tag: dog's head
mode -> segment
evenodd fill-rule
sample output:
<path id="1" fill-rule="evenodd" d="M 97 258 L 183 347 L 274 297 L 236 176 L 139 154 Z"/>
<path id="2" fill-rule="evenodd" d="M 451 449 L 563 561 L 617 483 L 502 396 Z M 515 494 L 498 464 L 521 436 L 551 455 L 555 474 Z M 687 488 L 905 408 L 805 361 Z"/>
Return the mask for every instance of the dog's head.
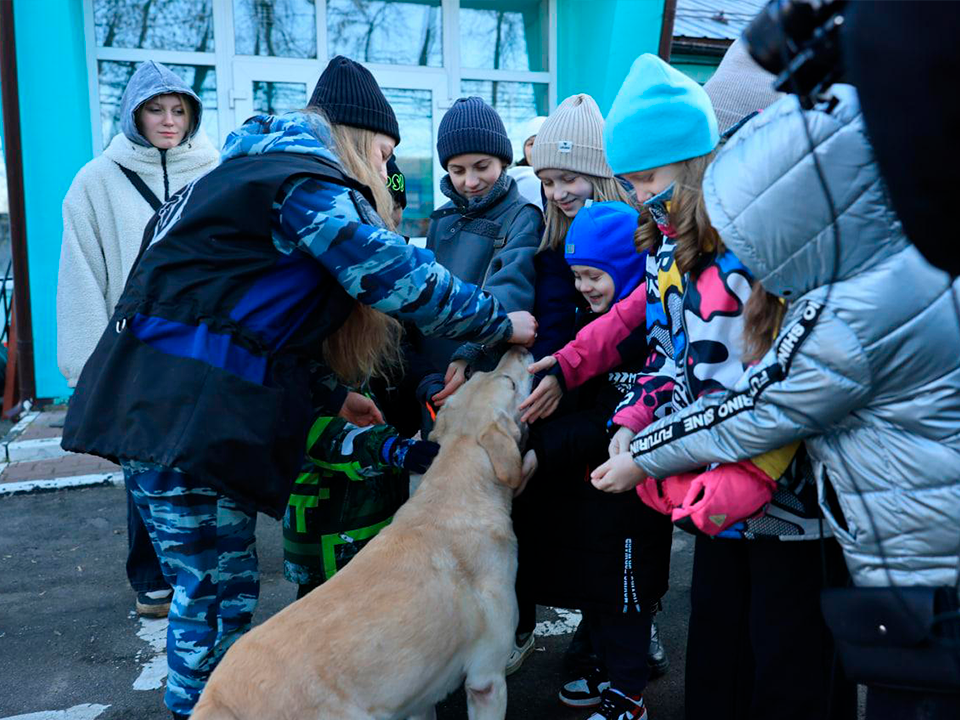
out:
<path id="1" fill-rule="evenodd" d="M 446 401 L 438 416 L 430 438 L 443 445 L 444 439 L 460 435 L 473 436 L 489 456 L 498 480 L 511 488 L 518 489 L 524 478 L 520 449 L 526 428 L 520 421 L 519 405 L 529 395 L 532 385 L 532 377 L 526 368 L 532 359 L 530 353 L 518 346 L 506 352 L 493 372 L 475 372 L 468 381 Z"/>

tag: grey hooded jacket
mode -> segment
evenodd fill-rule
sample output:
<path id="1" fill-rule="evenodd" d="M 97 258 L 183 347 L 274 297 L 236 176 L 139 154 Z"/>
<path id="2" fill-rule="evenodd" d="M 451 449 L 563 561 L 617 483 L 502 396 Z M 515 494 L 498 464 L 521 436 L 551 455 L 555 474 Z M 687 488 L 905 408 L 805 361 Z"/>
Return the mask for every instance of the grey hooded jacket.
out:
<path id="1" fill-rule="evenodd" d="M 151 143 L 141 135 L 136 123 L 136 112 L 142 104 L 151 98 L 165 94 L 179 94 L 188 98 L 193 106 L 191 115 L 192 123 L 191 129 L 180 144 L 188 142 L 196 133 L 202 119 L 202 103 L 196 93 L 177 75 L 161 64 L 153 61 L 146 61 L 137 68 L 126 87 L 121 100 L 120 120 L 122 133 L 133 142 L 149 148 Z"/>
<path id="2" fill-rule="evenodd" d="M 630 445 L 637 463 L 651 476 L 661 478 L 715 461 L 726 462 L 753 457 L 802 437 L 814 462 L 821 509 L 843 549 L 854 583 L 867 586 L 957 584 L 960 543 L 960 320 L 953 309 L 960 287 L 951 287 L 948 275 L 928 265 L 906 238 L 889 202 L 866 133 L 855 91 L 847 86 L 834 86 L 835 106 L 823 105 L 803 114 L 795 97 L 781 99 L 738 132 L 705 172 L 704 188 L 709 214 L 723 240 L 768 291 L 791 300 L 791 308 L 771 351 L 728 392 L 711 395 L 642 431 Z M 837 214 L 836 237 L 830 211 L 815 168 L 803 123 L 805 118 Z"/>
<path id="3" fill-rule="evenodd" d="M 467 210 L 468 206 L 449 201 L 432 216 L 425 247 L 434 252 L 438 262 L 459 278 L 481 286 L 499 300 L 507 312 L 522 310 L 533 312 L 535 272 L 533 261 L 543 232 L 542 215 L 537 207 L 531 206 L 519 192 L 515 181 L 504 173 L 498 183 L 505 183 L 500 197 L 482 210 Z M 437 371 L 444 372 L 452 359 L 466 359 L 470 364 L 479 361 L 484 351 L 480 346 L 443 338 L 431 337 L 423 340 L 421 350 Z M 506 232 L 502 248 L 494 249 L 494 239 L 502 232 Z M 516 213 L 509 227 L 501 227 L 511 213 Z M 446 192 L 454 193 L 448 180 Z"/>

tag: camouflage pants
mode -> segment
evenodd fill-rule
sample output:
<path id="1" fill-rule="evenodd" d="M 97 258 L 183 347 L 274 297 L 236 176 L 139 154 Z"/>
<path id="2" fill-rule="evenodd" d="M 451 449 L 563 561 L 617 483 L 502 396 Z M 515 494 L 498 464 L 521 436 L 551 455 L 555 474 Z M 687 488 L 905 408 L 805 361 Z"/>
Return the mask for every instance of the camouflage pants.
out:
<path id="1" fill-rule="evenodd" d="M 199 697 L 210 674 L 229 646 L 249 628 L 259 593 L 259 573 L 254 534 L 257 516 L 238 508 L 235 502 L 214 490 L 199 484 L 186 474 L 166 469 L 135 467 L 125 474 L 127 483 L 156 549 L 164 575 L 174 590 L 169 616 L 167 639 L 168 676 L 165 703 L 175 713 L 190 714 Z"/>

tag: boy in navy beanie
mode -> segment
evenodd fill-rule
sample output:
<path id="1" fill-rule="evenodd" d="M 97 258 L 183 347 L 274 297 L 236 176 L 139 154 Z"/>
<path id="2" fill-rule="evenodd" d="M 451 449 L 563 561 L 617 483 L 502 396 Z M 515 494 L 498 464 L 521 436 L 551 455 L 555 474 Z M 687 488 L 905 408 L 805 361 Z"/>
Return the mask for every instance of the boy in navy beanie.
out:
<path id="1" fill-rule="evenodd" d="M 482 285 L 506 307 L 530 311 L 533 307 L 535 274 L 533 261 L 543 229 L 541 211 L 521 196 L 515 182 L 505 171 L 512 161 L 512 147 L 502 120 L 494 109 L 478 97 L 459 98 L 442 119 L 438 131 L 437 149 L 441 164 L 448 173 L 441 180 L 441 190 L 451 201 L 432 214 L 426 244 L 440 263 L 460 278 Z M 433 396 L 438 406 L 465 381 L 468 367 L 483 367 L 494 362 L 493 356 L 484 356 L 480 347 L 437 338 L 424 338 L 419 349 L 440 372 L 447 370 L 444 390 Z"/>
<path id="2" fill-rule="evenodd" d="M 513 159 L 512 146 L 502 121 L 497 112 L 479 97 L 459 98 L 442 119 L 439 127 L 437 148 L 441 165 L 446 170 L 451 158 L 463 154 L 485 154 L 500 159 L 505 167 L 510 165 Z"/>

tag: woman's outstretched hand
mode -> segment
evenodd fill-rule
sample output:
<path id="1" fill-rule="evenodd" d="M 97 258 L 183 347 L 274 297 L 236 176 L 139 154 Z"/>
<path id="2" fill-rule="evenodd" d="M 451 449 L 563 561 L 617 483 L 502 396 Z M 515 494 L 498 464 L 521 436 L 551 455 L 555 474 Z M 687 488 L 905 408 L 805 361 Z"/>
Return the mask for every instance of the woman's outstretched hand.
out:
<path id="1" fill-rule="evenodd" d="M 555 411 L 563 395 L 563 391 L 557 378 L 552 375 L 546 375 L 528 397 L 519 406 L 520 410 L 525 411 L 521 417 L 521 422 L 533 422 L 540 418 L 545 418 Z M 555 365 L 557 361 L 551 354 L 528 366 L 528 371 L 533 374 L 548 370 Z"/>
<path id="2" fill-rule="evenodd" d="M 520 345 L 527 347 L 531 347 L 536 339 L 537 329 L 537 322 L 533 315 L 526 311 L 517 311 L 507 314 L 512 324 L 513 333 L 507 342 Z"/>

